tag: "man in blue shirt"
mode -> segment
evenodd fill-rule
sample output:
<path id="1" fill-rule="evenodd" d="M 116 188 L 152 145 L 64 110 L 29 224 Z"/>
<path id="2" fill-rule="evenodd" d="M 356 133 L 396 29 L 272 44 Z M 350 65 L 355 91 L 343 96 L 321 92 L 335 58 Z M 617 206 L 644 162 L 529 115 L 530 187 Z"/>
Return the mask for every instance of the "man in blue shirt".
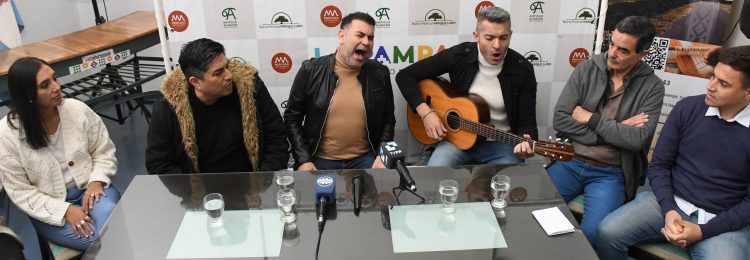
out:
<path id="1" fill-rule="evenodd" d="M 608 215 L 599 226 L 597 245 L 598 254 L 603 259 L 627 259 L 627 248 L 641 241 L 661 239 L 676 245 L 689 248 L 692 259 L 750 259 L 750 199 L 750 116 L 750 46 L 743 46 L 726 50 L 719 58 L 705 95 L 687 97 L 676 104 L 663 127 L 648 170 L 648 175 L 653 192 L 643 192 L 637 195 L 636 199 Z"/>

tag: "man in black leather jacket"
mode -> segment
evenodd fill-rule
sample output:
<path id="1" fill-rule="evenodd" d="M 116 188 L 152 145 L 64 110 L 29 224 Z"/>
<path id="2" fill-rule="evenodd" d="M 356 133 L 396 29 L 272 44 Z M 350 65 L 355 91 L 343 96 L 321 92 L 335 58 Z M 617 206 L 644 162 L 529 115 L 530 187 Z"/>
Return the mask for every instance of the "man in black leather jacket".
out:
<path id="1" fill-rule="evenodd" d="M 449 74 L 453 90 L 460 95 L 477 94 L 486 101 L 489 109 L 490 121 L 496 128 L 529 138 L 537 138 L 537 128 L 535 112 L 537 86 L 533 67 L 521 54 L 509 48 L 512 32 L 510 28 L 510 13 L 499 7 L 492 7 L 481 10 L 477 17 L 477 26 L 474 35 L 476 42 L 465 42 L 406 67 L 397 74 L 396 81 L 409 106 L 416 111 L 422 120 L 427 136 L 435 140 L 443 140 L 447 132 L 444 122 L 423 98 L 417 85 L 420 80 L 437 77 L 445 73 Z M 439 142 L 428 163 L 429 166 L 498 163 L 517 163 L 533 152 L 526 141 L 514 146 L 498 141 L 480 141 L 464 152 L 451 143 L 445 141 Z"/>
<path id="2" fill-rule="evenodd" d="M 295 169 L 302 170 L 366 168 L 384 168 L 376 150 L 381 142 L 393 140 L 395 120 L 392 89 L 389 70 L 383 65 L 368 58 L 372 55 L 375 20 L 367 13 L 355 12 L 343 18 L 338 36 L 340 43 L 335 53 L 325 56 L 304 61 L 292 85 L 284 118 L 295 163 Z"/>

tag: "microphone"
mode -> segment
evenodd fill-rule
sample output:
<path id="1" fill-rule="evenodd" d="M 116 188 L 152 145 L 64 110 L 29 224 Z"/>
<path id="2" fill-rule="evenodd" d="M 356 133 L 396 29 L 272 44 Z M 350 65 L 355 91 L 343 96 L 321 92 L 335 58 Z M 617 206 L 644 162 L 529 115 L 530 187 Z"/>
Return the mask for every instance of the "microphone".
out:
<path id="1" fill-rule="evenodd" d="M 315 191 L 316 205 L 318 209 L 317 213 L 318 217 L 318 225 L 319 233 L 323 231 L 326 221 L 327 208 L 335 202 L 334 198 L 335 190 L 335 176 L 322 175 L 317 177 L 315 183 Z"/>
<path id="2" fill-rule="evenodd" d="M 395 141 L 381 143 L 380 149 L 380 153 L 381 159 L 386 168 L 392 169 L 396 169 L 402 179 L 405 180 L 407 189 L 413 192 L 417 190 L 415 183 L 404 163 L 405 154 Z"/>
<path id="3" fill-rule="evenodd" d="M 353 190 L 353 194 L 354 212 L 355 216 L 359 216 L 360 210 L 361 212 L 361 207 L 363 196 L 363 190 L 364 178 L 360 175 L 358 174 L 353 176 L 352 181 Z"/>

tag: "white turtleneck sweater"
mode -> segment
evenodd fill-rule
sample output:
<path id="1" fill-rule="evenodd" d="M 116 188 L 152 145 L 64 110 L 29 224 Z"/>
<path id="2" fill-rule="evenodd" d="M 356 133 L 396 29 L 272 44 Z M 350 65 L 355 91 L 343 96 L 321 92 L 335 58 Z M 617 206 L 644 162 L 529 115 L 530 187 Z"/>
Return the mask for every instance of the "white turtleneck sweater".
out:
<path id="1" fill-rule="evenodd" d="M 492 65 L 487 62 L 480 51 L 478 50 L 479 70 L 475 77 L 469 90 L 469 93 L 475 94 L 481 96 L 487 103 L 490 110 L 490 122 L 498 129 L 509 131 L 510 128 L 506 111 L 500 83 L 498 76 L 502 69 L 503 63 L 496 65 Z"/>

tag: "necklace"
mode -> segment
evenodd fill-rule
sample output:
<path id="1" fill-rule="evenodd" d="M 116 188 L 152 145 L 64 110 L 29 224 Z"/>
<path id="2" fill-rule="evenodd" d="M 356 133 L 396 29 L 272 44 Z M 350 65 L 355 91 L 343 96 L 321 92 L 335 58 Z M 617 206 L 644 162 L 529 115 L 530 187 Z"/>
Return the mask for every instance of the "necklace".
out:
<path id="1" fill-rule="evenodd" d="M 43 120 L 43 124 L 45 132 L 49 135 L 56 133 L 59 127 L 61 121 L 59 113 L 56 109 L 55 111 L 55 117 L 49 120 Z"/>
<path id="2" fill-rule="evenodd" d="M 58 119 L 58 125 L 56 128 L 56 132 L 52 134 L 48 135 L 48 139 L 50 144 L 54 145 L 58 143 L 60 135 L 61 130 L 59 126 L 60 123 Z"/>

